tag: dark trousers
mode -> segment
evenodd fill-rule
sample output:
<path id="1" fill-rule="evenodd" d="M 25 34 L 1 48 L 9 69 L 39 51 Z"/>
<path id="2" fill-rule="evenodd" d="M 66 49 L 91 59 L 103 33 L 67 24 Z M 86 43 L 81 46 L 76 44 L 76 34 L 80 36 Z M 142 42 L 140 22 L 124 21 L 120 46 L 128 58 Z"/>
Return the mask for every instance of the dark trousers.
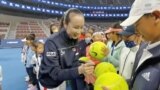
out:
<path id="1" fill-rule="evenodd" d="M 37 78 L 36 79 L 36 75 L 33 71 L 33 67 L 26 67 L 27 74 L 29 75 L 30 80 L 29 80 L 33 85 L 37 85 L 38 90 L 40 90 Z"/>

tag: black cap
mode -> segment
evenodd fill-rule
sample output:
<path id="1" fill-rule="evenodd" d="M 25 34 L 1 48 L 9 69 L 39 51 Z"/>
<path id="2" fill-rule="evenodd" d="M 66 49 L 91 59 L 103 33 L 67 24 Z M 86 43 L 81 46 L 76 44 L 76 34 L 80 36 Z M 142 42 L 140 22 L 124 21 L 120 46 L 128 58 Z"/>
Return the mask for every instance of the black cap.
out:
<path id="1" fill-rule="evenodd" d="M 135 34 L 135 28 L 132 24 L 131 26 L 129 26 L 124 29 L 122 30 L 124 31 L 117 33 L 123 36 L 129 36 Z"/>

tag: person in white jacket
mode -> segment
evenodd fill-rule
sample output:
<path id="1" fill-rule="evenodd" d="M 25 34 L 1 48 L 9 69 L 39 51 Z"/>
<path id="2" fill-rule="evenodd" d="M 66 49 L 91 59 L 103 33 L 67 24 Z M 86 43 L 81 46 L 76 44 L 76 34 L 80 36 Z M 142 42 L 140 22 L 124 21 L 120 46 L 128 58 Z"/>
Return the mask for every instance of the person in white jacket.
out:
<path id="1" fill-rule="evenodd" d="M 123 47 L 122 51 L 121 49 L 120 62 L 120 69 L 119 74 L 123 76 L 127 81 L 131 79 L 131 76 L 134 63 L 136 55 L 137 52 L 139 48 L 139 44 L 141 43 L 141 39 L 142 40 L 140 35 L 135 34 L 135 30 L 134 26 L 129 26 L 121 32 L 118 34 L 122 35 L 122 37 L 125 43 L 126 47 Z"/>
<path id="2" fill-rule="evenodd" d="M 3 78 L 2 73 L 2 67 L 0 65 L 0 90 L 2 90 L 2 82 Z"/>

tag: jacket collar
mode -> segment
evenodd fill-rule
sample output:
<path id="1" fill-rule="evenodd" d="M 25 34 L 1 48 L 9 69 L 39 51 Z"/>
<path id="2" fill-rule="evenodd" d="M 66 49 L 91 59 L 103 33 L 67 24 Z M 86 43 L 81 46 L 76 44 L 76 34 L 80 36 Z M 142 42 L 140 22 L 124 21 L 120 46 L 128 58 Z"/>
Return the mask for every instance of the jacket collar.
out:
<path id="1" fill-rule="evenodd" d="M 154 43 L 156 44 L 151 46 L 155 46 L 153 47 L 148 49 L 148 50 L 153 56 L 154 57 L 159 56 L 160 54 L 160 42 L 156 42 L 158 43 Z"/>
<path id="2" fill-rule="evenodd" d="M 114 49 L 118 49 L 125 46 L 125 44 L 123 40 L 121 40 L 121 42 L 120 40 L 116 46 L 114 45 L 113 46 L 113 40 L 112 42 L 113 47 L 114 46 Z"/>

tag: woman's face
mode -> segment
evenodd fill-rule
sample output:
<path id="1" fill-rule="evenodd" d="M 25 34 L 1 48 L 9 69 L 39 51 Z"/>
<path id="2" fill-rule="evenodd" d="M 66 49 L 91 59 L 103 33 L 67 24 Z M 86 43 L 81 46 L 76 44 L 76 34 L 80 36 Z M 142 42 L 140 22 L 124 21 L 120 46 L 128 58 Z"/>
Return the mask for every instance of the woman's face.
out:
<path id="1" fill-rule="evenodd" d="M 31 45 L 32 44 L 32 40 L 27 40 L 26 43 L 27 45 Z"/>
<path id="2" fill-rule="evenodd" d="M 52 32 L 55 32 L 53 33 L 58 32 L 58 27 L 56 26 L 52 26 L 51 30 L 52 28 Z"/>
<path id="3" fill-rule="evenodd" d="M 134 41 L 136 37 L 136 34 L 132 34 L 134 35 L 124 36 L 122 36 L 123 40 L 126 41 Z"/>
<path id="4" fill-rule="evenodd" d="M 92 35 L 94 32 L 94 30 L 90 29 L 88 30 Z"/>
<path id="5" fill-rule="evenodd" d="M 99 34 L 95 35 L 93 38 L 93 42 L 99 41 L 103 42 L 104 40 L 104 39 L 103 35 Z"/>
<path id="6" fill-rule="evenodd" d="M 44 49 L 44 45 L 42 44 L 38 44 L 37 49 L 37 53 L 39 54 L 43 53 Z"/>
<path id="7" fill-rule="evenodd" d="M 71 12 L 69 16 L 70 20 L 70 21 L 67 26 L 66 22 L 64 25 L 66 29 L 68 34 L 70 37 L 70 38 L 74 39 L 78 39 L 83 31 L 83 27 L 85 22 L 84 17 L 81 15 L 76 14 L 72 13 Z"/>
<path id="8" fill-rule="evenodd" d="M 115 41 L 118 36 L 117 35 L 115 32 L 112 32 L 107 35 L 109 39 L 112 39 L 110 40 Z"/>
<path id="9" fill-rule="evenodd" d="M 91 38 L 92 37 L 91 33 L 85 33 L 85 38 Z"/>

